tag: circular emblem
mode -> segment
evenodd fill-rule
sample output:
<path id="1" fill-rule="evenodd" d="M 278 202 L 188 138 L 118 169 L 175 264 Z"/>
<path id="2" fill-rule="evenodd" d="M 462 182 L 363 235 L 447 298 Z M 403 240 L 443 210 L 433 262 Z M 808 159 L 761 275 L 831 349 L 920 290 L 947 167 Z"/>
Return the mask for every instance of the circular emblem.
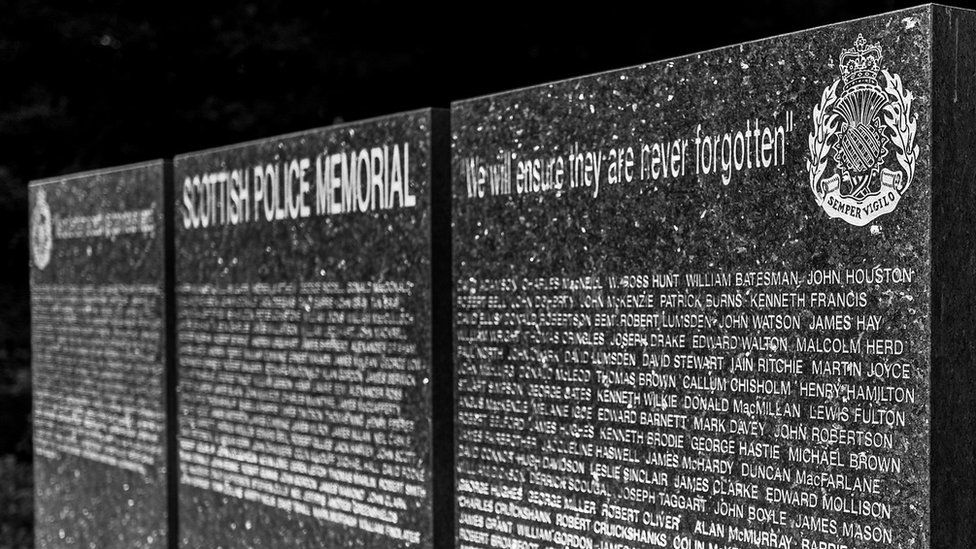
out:
<path id="1" fill-rule="evenodd" d="M 50 208 L 47 202 L 45 192 L 42 188 L 37 194 L 31 217 L 30 237 L 32 258 L 36 268 L 43 270 L 50 263 L 53 240 L 52 224 Z"/>
<path id="2" fill-rule="evenodd" d="M 843 50 L 839 58 L 841 77 L 825 88 L 820 101 L 813 109 L 813 130 L 809 136 L 809 152 L 807 163 L 810 186 L 819 205 L 831 218 L 838 218 L 856 226 L 864 226 L 880 216 L 894 211 L 904 193 L 913 180 L 919 149 L 915 142 L 918 116 L 912 113 L 913 93 L 904 89 L 900 76 L 881 69 L 882 51 L 879 44 L 868 44 L 860 34 L 853 48 Z"/>

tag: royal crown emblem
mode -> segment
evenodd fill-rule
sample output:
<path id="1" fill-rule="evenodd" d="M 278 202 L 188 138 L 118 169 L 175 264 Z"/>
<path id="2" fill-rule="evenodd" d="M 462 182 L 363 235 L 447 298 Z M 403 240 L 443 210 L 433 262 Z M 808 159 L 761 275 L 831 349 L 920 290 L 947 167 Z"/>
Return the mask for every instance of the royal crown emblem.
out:
<path id="1" fill-rule="evenodd" d="M 30 232 L 31 254 L 34 265 L 42 270 L 50 263 L 53 239 L 51 212 L 46 197 L 46 192 L 42 189 L 37 192 L 34 205 L 31 215 Z"/>
<path id="2" fill-rule="evenodd" d="M 880 216 L 894 211 L 903 194 L 912 182 L 919 150 L 916 144 L 917 116 L 912 113 L 913 94 L 904 89 L 900 76 L 882 69 L 883 56 L 880 45 L 868 43 L 860 34 L 852 48 L 842 50 L 839 59 L 841 77 L 823 90 L 820 102 L 813 110 L 813 130 L 809 136 L 809 155 L 807 163 L 810 186 L 819 204 L 830 217 L 839 218 L 853 225 L 864 226 Z"/>

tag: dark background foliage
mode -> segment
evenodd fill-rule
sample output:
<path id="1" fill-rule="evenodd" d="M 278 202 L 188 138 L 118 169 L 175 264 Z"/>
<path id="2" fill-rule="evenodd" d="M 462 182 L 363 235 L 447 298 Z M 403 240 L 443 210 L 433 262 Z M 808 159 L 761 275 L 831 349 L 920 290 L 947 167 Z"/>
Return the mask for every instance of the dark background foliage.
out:
<path id="1" fill-rule="evenodd" d="M 910 6 L 912 2 L 888 0 L 767 0 L 747 2 L 645 2 L 637 6 L 616 2 L 507 3 L 494 1 L 437 6 L 364 0 L 338 2 L 264 1 L 183 1 L 0 0 L 0 243 L 4 267 L 0 272 L 0 549 L 31 546 L 29 322 L 26 183 L 32 179 L 172 155 L 183 152 L 425 106 L 448 106 L 450 101 L 674 56 Z"/>

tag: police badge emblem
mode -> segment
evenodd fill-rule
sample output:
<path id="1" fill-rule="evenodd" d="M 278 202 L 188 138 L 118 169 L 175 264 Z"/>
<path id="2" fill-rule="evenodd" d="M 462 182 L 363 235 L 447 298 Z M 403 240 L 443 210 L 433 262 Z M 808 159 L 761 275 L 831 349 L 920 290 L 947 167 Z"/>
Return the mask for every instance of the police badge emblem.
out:
<path id="1" fill-rule="evenodd" d="M 841 77 L 823 90 L 820 102 L 813 110 L 813 130 L 808 137 L 809 153 L 807 161 L 809 183 L 818 203 L 831 218 L 839 218 L 855 226 L 864 226 L 880 216 L 892 212 L 913 180 L 919 149 L 915 142 L 918 116 L 912 113 L 913 93 L 904 89 L 900 76 L 881 69 L 882 53 L 880 45 L 867 43 L 863 36 L 859 35 L 853 48 L 843 50 L 839 58 Z"/>
<path id="2" fill-rule="evenodd" d="M 30 232 L 31 254 L 34 264 L 37 268 L 43 270 L 50 262 L 53 239 L 51 211 L 46 199 L 46 194 L 43 189 L 38 191 L 31 217 Z"/>

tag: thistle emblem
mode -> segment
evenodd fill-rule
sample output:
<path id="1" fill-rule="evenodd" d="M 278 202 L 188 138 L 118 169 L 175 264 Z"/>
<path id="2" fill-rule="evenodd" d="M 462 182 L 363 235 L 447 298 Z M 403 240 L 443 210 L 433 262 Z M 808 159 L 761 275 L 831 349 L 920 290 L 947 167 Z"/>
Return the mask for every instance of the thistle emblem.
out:
<path id="1" fill-rule="evenodd" d="M 904 89 L 900 76 L 882 69 L 883 56 L 881 45 L 868 43 L 860 34 L 852 48 L 842 50 L 839 59 L 841 78 L 823 90 L 820 103 L 813 110 L 814 127 L 809 137 L 809 154 L 807 163 L 811 188 L 819 204 L 830 217 L 842 219 L 853 225 L 864 226 L 880 216 L 893 211 L 913 179 L 919 149 L 915 142 L 918 116 L 911 113 L 913 94 Z M 894 163 L 889 157 L 889 152 L 894 152 Z"/>

